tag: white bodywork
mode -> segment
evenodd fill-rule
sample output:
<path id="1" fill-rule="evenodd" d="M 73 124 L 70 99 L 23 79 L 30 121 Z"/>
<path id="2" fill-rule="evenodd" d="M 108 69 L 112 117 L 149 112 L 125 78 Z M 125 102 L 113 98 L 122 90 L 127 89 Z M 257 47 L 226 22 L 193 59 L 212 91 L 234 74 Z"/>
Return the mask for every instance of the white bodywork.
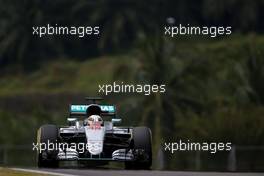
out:
<path id="1" fill-rule="evenodd" d="M 91 124 L 84 126 L 81 122 L 77 121 L 75 126 L 66 127 L 64 128 L 60 128 L 60 134 L 65 133 L 63 134 L 71 133 L 69 134 L 76 133 L 84 133 L 86 137 L 87 141 L 88 152 L 92 155 L 100 155 L 103 151 L 104 142 L 105 134 L 109 133 L 118 134 L 123 134 L 132 133 L 131 129 L 127 129 L 115 127 L 113 127 L 113 123 L 108 121 L 103 121 L 104 125 L 102 126 L 98 124 L 98 120 L 94 120 L 95 124 Z M 131 150 L 130 151 L 126 151 L 126 149 L 117 149 L 119 150 L 115 150 L 112 154 L 112 160 L 132 160 L 135 158 L 134 157 Z M 77 151 L 78 150 L 74 150 L 70 149 L 71 150 L 59 150 L 58 157 L 58 159 L 63 160 L 77 160 L 79 159 L 79 155 Z"/>
<path id="2" fill-rule="evenodd" d="M 104 127 L 100 127 L 99 129 L 88 127 L 90 126 L 86 126 L 85 129 L 86 139 L 87 137 L 88 151 L 93 155 L 99 155 L 103 150 L 103 145 L 105 133 L 105 129 Z"/>

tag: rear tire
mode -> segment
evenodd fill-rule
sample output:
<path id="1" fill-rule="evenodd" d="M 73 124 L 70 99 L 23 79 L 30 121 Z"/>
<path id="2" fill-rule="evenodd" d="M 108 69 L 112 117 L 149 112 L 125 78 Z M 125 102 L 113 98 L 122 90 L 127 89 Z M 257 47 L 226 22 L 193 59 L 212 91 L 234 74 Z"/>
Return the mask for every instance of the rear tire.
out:
<path id="1" fill-rule="evenodd" d="M 54 125 L 44 125 L 39 128 L 38 133 L 37 139 L 38 145 L 42 144 L 46 144 L 47 147 L 48 145 L 48 140 L 50 144 L 51 143 L 53 143 L 55 145 L 58 141 L 58 128 Z M 57 157 L 58 151 L 54 150 L 52 151 L 48 151 L 47 148 L 44 152 L 43 150 L 40 154 L 40 151 L 38 151 L 37 156 L 37 161 L 38 167 L 55 168 L 59 166 L 59 162 L 57 159 Z"/>
<path id="2" fill-rule="evenodd" d="M 145 127 L 135 127 L 133 130 L 133 148 L 131 148 L 135 150 L 138 149 L 143 149 L 148 157 L 148 158 L 142 161 L 142 160 L 131 161 L 125 162 L 125 168 L 128 169 L 150 169 L 150 168 L 152 164 L 152 136 L 151 131 L 149 128 Z"/>

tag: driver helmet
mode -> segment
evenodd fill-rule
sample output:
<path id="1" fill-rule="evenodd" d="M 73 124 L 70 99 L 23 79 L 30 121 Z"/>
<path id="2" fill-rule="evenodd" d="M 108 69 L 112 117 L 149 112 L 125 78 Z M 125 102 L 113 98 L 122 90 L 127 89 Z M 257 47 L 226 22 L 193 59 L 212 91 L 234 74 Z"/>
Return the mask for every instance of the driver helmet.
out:
<path id="1" fill-rule="evenodd" d="M 90 126 L 94 124 L 98 124 L 102 125 L 103 121 L 101 117 L 98 115 L 91 115 L 87 118 L 87 122 L 88 126 Z"/>

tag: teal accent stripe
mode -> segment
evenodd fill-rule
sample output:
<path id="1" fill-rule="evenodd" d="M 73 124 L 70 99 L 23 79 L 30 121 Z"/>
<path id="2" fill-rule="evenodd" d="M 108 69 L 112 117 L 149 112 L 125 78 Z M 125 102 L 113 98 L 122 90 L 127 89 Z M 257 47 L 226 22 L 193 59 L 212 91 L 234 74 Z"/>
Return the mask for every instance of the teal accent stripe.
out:
<path id="1" fill-rule="evenodd" d="M 86 111 L 89 106 L 90 105 L 71 105 L 70 109 L 71 113 L 86 113 Z M 108 111 L 110 113 L 115 113 L 115 106 L 109 105 L 100 105 L 101 110 L 104 111 Z"/>

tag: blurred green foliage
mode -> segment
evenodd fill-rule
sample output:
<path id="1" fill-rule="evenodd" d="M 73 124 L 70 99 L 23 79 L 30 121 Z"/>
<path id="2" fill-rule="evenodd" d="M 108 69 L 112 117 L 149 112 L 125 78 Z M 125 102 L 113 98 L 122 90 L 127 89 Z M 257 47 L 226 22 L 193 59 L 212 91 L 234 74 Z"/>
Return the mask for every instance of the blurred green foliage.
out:
<path id="1" fill-rule="evenodd" d="M 130 65 L 130 67 L 133 67 L 133 62 L 126 56 L 113 56 L 111 57 L 100 57 L 100 58 L 82 62 L 78 61 L 73 61 L 65 59 L 61 59 L 53 62 L 46 62 L 41 65 L 41 69 L 31 72 L 27 74 L 23 74 L 14 72 L 14 74 L 5 74 L 0 80 L 0 84 L 2 85 L 0 89 L 0 95 L 7 95 L 26 94 L 47 92 L 52 93 L 69 92 L 73 92 L 96 93 L 98 88 L 98 84 L 102 84 L 111 83 L 116 69 L 121 65 Z"/>
<path id="2" fill-rule="evenodd" d="M 262 36 L 248 35 L 247 37 L 237 36 L 219 41 L 205 40 L 201 39 L 181 40 L 164 39 L 164 48 L 159 58 L 155 58 L 157 50 L 153 49 L 152 42 L 143 44 L 137 50 L 131 51 L 126 55 L 107 56 L 87 61 L 79 61 L 59 60 L 45 63 L 39 70 L 24 74 L 19 73 L 2 76 L 0 89 L 1 97 L 1 120 L 6 123 L 1 123 L 1 143 L 27 143 L 34 139 L 34 134 L 37 127 L 44 123 L 53 123 L 64 124 L 67 116 L 67 105 L 77 96 L 79 101 L 83 95 L 98 95 L 98 84 L 111 84 L 115 81 L 122 81 L 128 83 L 153 84 L 157 83 L 166 84 L 166 94 L 153 94 L 149 96 L 140 95 L 112 94 L 106 97 L 106 102 L 117 104 L 120 116 L 124 118 L 124 125 L 146 125 L 152 127 L 155 146 L 156 151 L 163 142 L 173 139 L 189 139 L 197 141 L 230 141 L 235 144 L 244 145 L 263 145 L 264 127 L 262 101 L 263 97 L 261 89 L 263 85 L 263 66 L 262 62 L 264 41 Z M 14 134 L 20 137 L 13 138 Z"/>
<path id="3" fill-rule="evenodd" d="M 181 139 L 186 140 L 215 142 L 216 141 L 231 142 L 238 145 L 263 145 L 264 129 L 263 113 L 264 95 L 264 59 L 263 15 L 262 11 L 264 4 L 261 0 L 250 1 L 226 0 L 199 0 L 185 1 L 181 0 L 128 1 L 104 1 L 70 0 L 66 1 L 54 0 L 15 0 L 11 1 L 0 0 L 0 144 L 30 144 L 34 141 L 37 128 L 45 123 L 65 124 L 69 103 L 82 101 L 84 96 L 98 94 L 98 84 L 111 84 L 115 81 L 121 81 L 125 83 L 154 84 L 166 84 L 166 94 L 153 94 L 149 96 L 129 94 L 112 94 L 106 97 L 106 102 L 117 104 L 119 115 L 124 119 L 124 125 L 145 125 L 150 127 L 153 133 L 154 153 L 158 151 L 164 142 Z M 168 17 L 173 17 L 177 23 L 199 25 L 221 25 L 233 27 L 233 35 L 227 38 L 212 39 L 199 37 L 181 37 L 172 39 L 163 37 L 163 27 Z M 102 30 L 99 38 L 82 38 L 50 36 L 42 38 L 32 37 L 32 26 L 42 26 L 48 24 L 56 24 L 68 26 L 82 26 L 99 25 Z M 180 154 L 173 158 L 169 158 L 168 168 L 188 169 L 188 162 L 192 159 L 182 158 Z M 211 163 L 207 161 L 207 170 Z"/>
<path id="4" fill-rule="evenodd" d="M 182 0 L 172 1 L 174 0 L 132 1 L 128 0 L 122 1 L 118 0 L 110 1 L 100 0 L 96 1 L 78 0 L 79 1 L 71 0 L 64 1 L 58 0 L 14 0 L 10 1 L 6 0 L 0 0 L 0 64 L 1 68 L 7 65 L 16 65 L 16 70 L 23 71 L 38 68 L 39 64 L 44 60 L 50 60 L 56 58 L 66 57 L 81 60 L 105 54 L 114 53 L 126 52 L 127 49 L 135 47 L 140 39 L 158 34 L 160 35 L 167 18 L 171 17 L 175 19 L 175 24 L 208 25 L 233 26 L 233 32 L 247 33 L 252 32 L 263 33 L 264 29 L 262 20 L 263 16 L 262 10 L 264 5 L 262 0 L 247 1 L 235 0 L 196 0 L 186 1 Z M 41 38 L 32 35 L 32 26 L 46 26 L 47 24 L 54 25 L 56 24 L 64 26 L 100 26 L 100 37 L 87 37 L 83 38 L 56 36 L 48 36 Z"/>

